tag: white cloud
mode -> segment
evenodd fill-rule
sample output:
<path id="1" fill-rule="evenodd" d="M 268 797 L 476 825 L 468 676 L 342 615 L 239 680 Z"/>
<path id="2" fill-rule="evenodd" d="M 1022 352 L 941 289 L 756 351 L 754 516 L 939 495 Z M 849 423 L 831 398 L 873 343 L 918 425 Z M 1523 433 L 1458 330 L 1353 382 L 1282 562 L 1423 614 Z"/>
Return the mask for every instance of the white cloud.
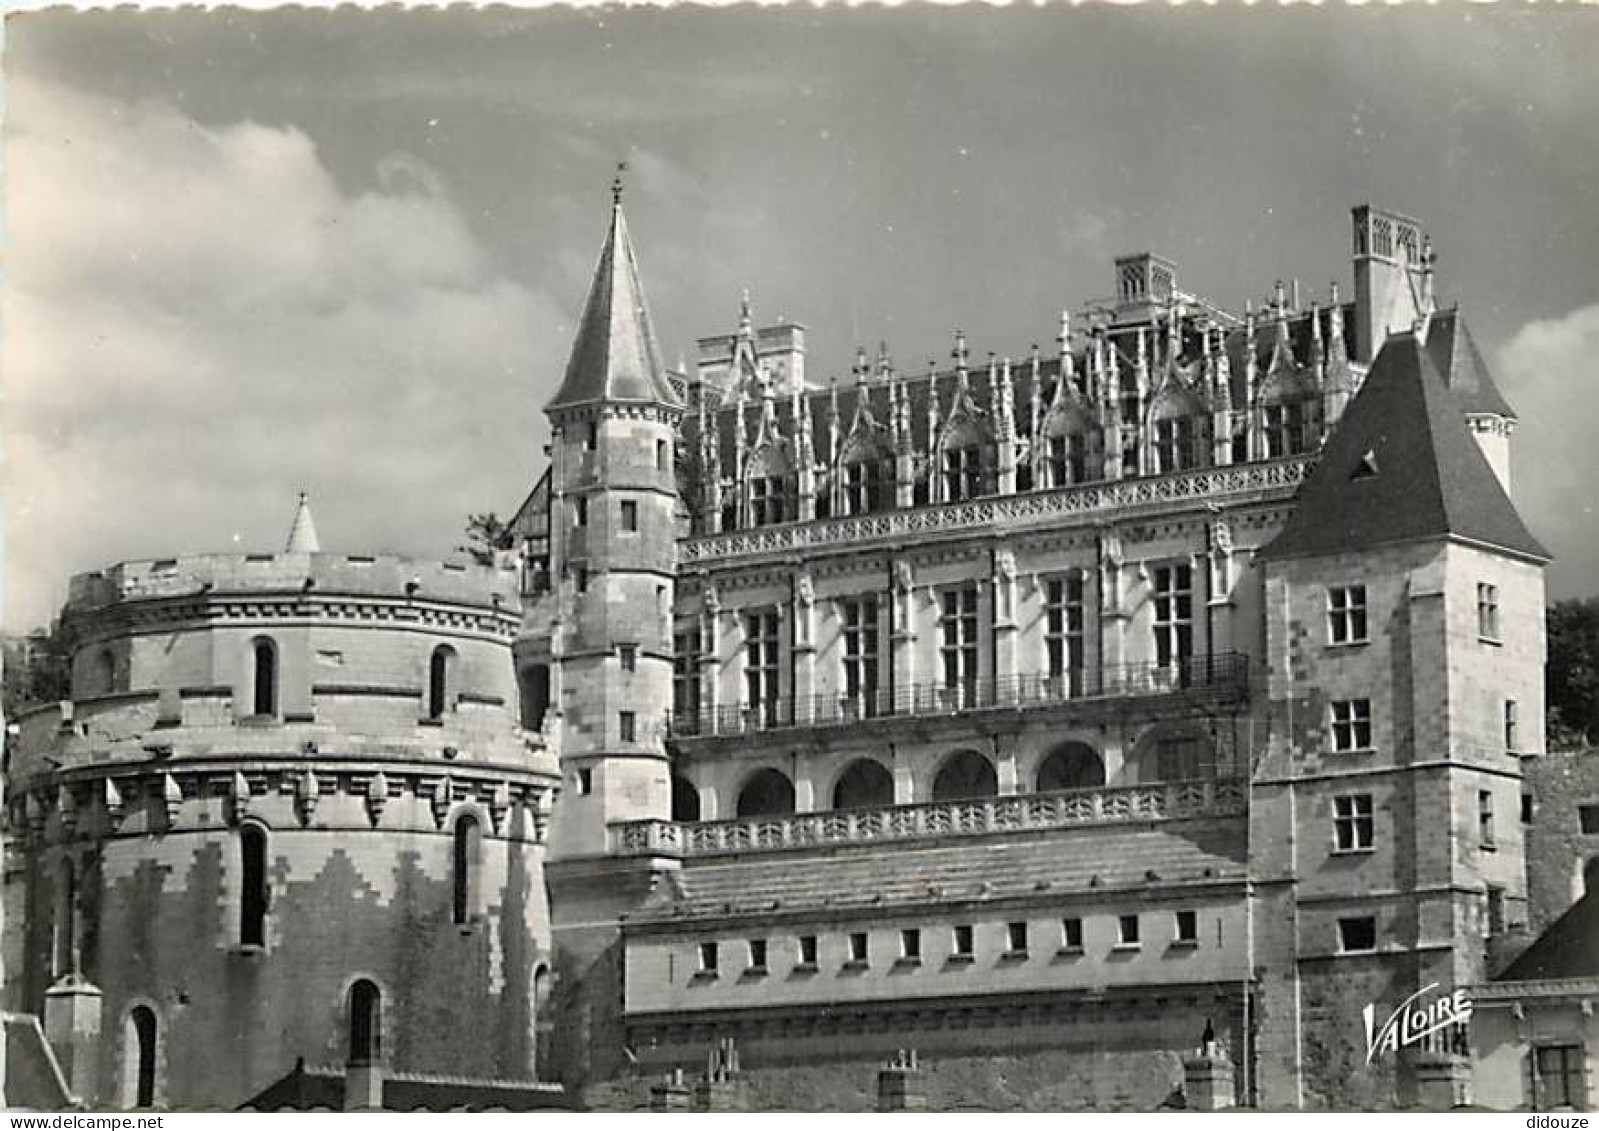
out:
<path id="1" fill-rule="evenodd" d="M 1515 442 L 1512 479 L 1514 496 L 1530 526 L 1556 557 L 1549 571 L 1549 586 L 1555 594 L 1578 595 L 1599 594 L 1599 525 L 1595 513 L 1595 484 L 1599 484 L 1599 349 L 1599 304 L 1579 308 L 1557 319 L 1533 321 L 1520 329 L 1500 352 L 1497 366 L 1508 398 L 1520 417 Z"/>
<path id="2" fill-rule="evenodd" d="M 163 102 L 127 104 L 36 82 L 11 84 L 6 186 L 10 243 L 4 312 L 7 536 L 5 624 L 18 629 L 46 619 L 69 573 L 126 557 L 231 548 L 274 549 L 287 526 L 297 486 L 310 489 L 328 548 L 445 553 L 455 542 L 467 511 L 513 507 L 541 462 L 542 398 L 566 356 L 561 313 L 549 299 L 501 273 L 464 223 L 436 173 L 413 157 L 396 154 L 375 171 L 376 190 L 350 193 L 334 181 L 302 131 L 248 123 L 206 128 Z"/>

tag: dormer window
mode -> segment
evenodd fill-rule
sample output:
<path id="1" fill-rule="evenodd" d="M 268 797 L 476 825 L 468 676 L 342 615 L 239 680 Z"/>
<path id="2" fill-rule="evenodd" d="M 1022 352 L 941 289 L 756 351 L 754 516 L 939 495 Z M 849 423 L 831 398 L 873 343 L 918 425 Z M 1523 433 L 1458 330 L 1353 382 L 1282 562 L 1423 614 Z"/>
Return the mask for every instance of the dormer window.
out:
<path id="1" fill-rule="evenodd" d="M 1279 458 L 1299 454 L 1308 450 L 1307 408 L 1302 400 L 1268 405 L 1264 408 L 1264 428 L 1265 454 L 1267 458 Z"/>
<path id="2" fill-rule="evenodd" d="M 977 445 L 947 449 L 944 453 L 945 501 L 953 502 L 974 498 L 982 493 L 982 471 L 981 450 Z"/>
<path id="3" fill-rule="evenodd" d="M 756 526 L 777 524 L 785 521 L 785 495 L 783 478 L 778 476 L 764 476 L 753 479 L 750 484 L 751 500 L 751 522 Z"/>

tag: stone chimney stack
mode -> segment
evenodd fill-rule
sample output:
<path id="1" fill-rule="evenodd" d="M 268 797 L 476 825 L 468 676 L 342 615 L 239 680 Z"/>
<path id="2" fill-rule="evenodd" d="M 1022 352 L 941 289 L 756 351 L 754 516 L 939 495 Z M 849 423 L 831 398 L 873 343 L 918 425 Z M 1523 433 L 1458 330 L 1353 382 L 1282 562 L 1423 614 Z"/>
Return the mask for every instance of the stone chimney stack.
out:
<path id="1" fill-rule="evenodd" d="M 916 1050 L 902 1050 L 877 1073 L 877 1112 L 923 1111 L 927 1109 L 925 1084 Z"/>
<path id="2" fill-rule="evenodd" d="M 69 974 L 48 989 L 45 996 L 44 1027 L 46 1038 L 55 1054 L 73 1096 L 87 1106 L 93 1106 L 98 1100 L 96 1085 L 102 1018 L 102 991 L 76 974 Z"/>
<path id="3" fill-rule="evenodd" d="M 1188 1110 L 1211 1112 L 1233 1108 L 1236 1104 L 1234 1088 L 1234 1068 L 1226 1052 L 1216 1040 L 1212 1025 L 1208 1020 L 1198 1052 L 1183 1061 L 1184 1075 L 1183 1092 Z"/>

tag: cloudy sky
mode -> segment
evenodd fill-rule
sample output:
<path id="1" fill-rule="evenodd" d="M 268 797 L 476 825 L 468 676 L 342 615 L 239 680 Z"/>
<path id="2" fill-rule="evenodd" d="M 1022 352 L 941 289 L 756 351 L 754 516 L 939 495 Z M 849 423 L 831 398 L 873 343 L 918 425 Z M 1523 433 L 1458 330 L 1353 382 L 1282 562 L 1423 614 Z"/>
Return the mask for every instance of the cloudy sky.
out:
<path id="1" fill-rule="evenodd" d="M 1599 592 L 1599 531 L 1590 500 L 1599 481 L 1599 67 L 1599 21 L 1577 11 L 1461 6 L 1449 10 L 973 9 L 351 13 L 14 15 L 6 27 L 5 628 L 26 628 L 48 618 L 70 573 L 125 558 L 219 549 L 275 550 L 289 523 L 296 488 L 311 491 L 325 548 L 442 555 L 471 511 L 512 511 L 542 466 L 543 403 L 555 389 L 603 229 L 614 163 L 629 160 L 628 212 L 665 351 L 692 356 L 695 337 L 731 329 L 741 288 L 751 289 L 758 318 L 793 317 L 810 326 L 813 373 L 846 371 L 856 343 L 886 341 L 902 366 L 946 356 L 953 327 L 966 328 L 974 353 L 1016 354 L 1053 337 L 1059 308 L 1109 293 L 1112 256 L 1149 247 L 1177 260 L 1183 286 L 1235 306 L 1297 276 L 1308 296 L 1349 280 L 1347 208 L 1367 200 L 1423 218 L 1438 250 L 1441 293 L 1460 302 L 1519 414 L 1517 499 L 1558 558 L 1549 576 L 1556 595 Z"/>

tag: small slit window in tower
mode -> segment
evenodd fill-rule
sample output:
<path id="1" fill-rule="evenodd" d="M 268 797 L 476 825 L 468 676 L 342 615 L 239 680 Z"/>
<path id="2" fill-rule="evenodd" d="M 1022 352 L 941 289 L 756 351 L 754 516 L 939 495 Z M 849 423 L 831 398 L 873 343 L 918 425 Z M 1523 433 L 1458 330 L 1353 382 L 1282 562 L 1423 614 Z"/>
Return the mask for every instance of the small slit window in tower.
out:
<path id="1" fill-rule="evenodd" d="M 574 509 L 574 520 L 577 527 L 586 527 L 588 519 L 588 500 L 584 497 L 575 498 L 573 505 Z"/>
<path id="2" fill-rule="evenodd" d="M 430 657 L 429 670 L 427 717 L 432 720 L 440 720 L 448 709 L 451 696 L 450 686 L 453 663 L 453 650 L 447 646 L 440 646 L 434 649 Z"/>
<path id="3" fill-rule="evenodd" d="M 265 919 L 268 906 L 268 884 L 266 863 L 267 847 L 267 835 L 264 828 L 252 823 L 241 826 L 239 837 L 241 864 L 240 945 L 245 946 L 265 946 Z"/>
<path id="4" fill-rule="evenodd" d="M 637 532 L 639 528 L 638 523 L 638 502 L 631 500 L 623 500 L 620 504 L 622 530 L 626 532 Z"/>
<path id="5" fill-rule="evenodd" d="M 478 859 L 480 854 L 481 830 L 478 820 L 470 814 L 462 814 L 455 823 L 453 842 L 453 921 L 458 924 L 466 924 L 470 922 L 477 903 Z"/>
<path id="6" fill-rule="evenodd" d="M 1507 752 L 1515 752 L 1519 750 L 1519 722 L 1517 701 L 1512 699 L 1505 699 L 1503 706 L 1503 721 L 1504 743 Z"/>
<path id="7" fill-rule="evenodd" d="M 587 425 L 585 430 L 583 447 L 585 451 L 593 451 L 597 448 L 598 432 L 598 428 L 597 424 L 592 422 Z"/>
<path id="8" fill-rule="evenodd" d="M 629 643 L 618 645 L 618 656 L 621 669 L 626 672 L 636 672 L 638 648 L 636 644 Z"/>
<path id="9" fill-rule="evenodd" d="M 620 742 L 631 743 L 636 741 L 636 713 L 632 711 L 621 711 L 618 718 Z"/>
<path id="10" fill-rule="evenodd" d="M 271 716 L 277 713 L 277 649 L 269 638 L 259 638 L 252 644 L 253 672 L 253 714 L 259 716 Z"/>
<path id="11" fill-rule="evenodd" d="M 1492 790 L 1479 790 L 1478 795 L 1479 844 L 1482 849 L 1491 850 L 1496 847 L 1494 796 Z"/>
<path id="12" fill-rule="evenodd" d="M 662 471 L 667 471 L 670 465 L 670 453 L 667 441 L 659 438 L 656 442 L 656 469 Z"/>

